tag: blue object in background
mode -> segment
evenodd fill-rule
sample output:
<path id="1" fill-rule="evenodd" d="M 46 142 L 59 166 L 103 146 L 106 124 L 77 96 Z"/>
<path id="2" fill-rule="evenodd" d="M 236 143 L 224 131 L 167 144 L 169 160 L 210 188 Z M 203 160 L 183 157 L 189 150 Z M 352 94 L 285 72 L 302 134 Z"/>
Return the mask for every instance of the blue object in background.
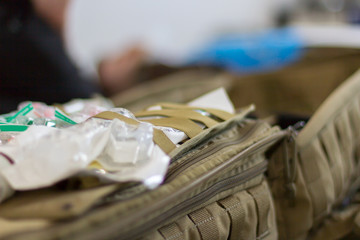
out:
<path id="1" fill-rule="evenodd" d="M 301 40 L 294 30 L 290 28 L 286 28 L 282 29 L 278 29 L 251 35 L 238 34 L 234 34 L 223 36 L 212 42 L 194 55 L 188 63 L 192 65 L 201 65 L 221 67 L 233 72 L 244 73 L 261 72 L 275 70 L 285 66 L 295 61 L 300 58 L 303 49 L 303 45 Z"/>

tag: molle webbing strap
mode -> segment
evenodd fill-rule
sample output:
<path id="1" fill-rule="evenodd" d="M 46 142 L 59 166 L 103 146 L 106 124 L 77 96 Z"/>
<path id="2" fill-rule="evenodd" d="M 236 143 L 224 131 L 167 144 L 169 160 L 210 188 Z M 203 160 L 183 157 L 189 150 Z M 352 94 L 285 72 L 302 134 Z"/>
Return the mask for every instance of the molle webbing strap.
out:
<path id="1" fill-rule="evenodd" d="M 182 232 L 180 228 L 177 223 L 174 222 L 166 226 L 161 228 L 158 230 L 160 233 L 164 238 L 165 239 L 169 239 L 173 240 L 177 239 L 181 239 L 184 237 Z"/>
<path id="2" fill-rule="evenodd" d="M 184 118 L 162 118 L 158 119 L 151 119 L 143 120 L 144 122 L 148 122 L 156 126 L 170 127 L 171 128 L 177 129 L 184 132 L 189 138 L 192 138 L 201 133 L 203 129 L 197 124 L 194 122 L 188 119 Z"/>
<path id="3" fill-rule="evenodd" d="M 244 222 L 246 221 L 245 217 L 246 213 L 241 204 L 240 200 L 234 196 L 231 196 L 226 198 L 219 201 L 219 204 L 225 208 L 227 213 L 229 214 L 231 219 L 232 225 L 230 229 L 230 234 L 229 239 L 233 240 L 238 239 L 247 239 L 243 237 L 240 230 L 244 227 Z"/>
<path id="4" fill-rule="evenodd" d="M 170 153 L 173 149 L 177 148 L 176 147 L 172 142 L 161 130 L 157 129 L 154 128 L 154 132 L 153 141 L 166 153 Z M 98 118 L 105 119 L 109 120 L 118 119 L 125 122 L 125 123 L 133 125 L 138 125 L 139 123 L 137 120 L 129 118 L 117 113 L 108 111 L 107 111 L 100 113 L 93 117 Z"/>
<path id="5" fill-rule="evenodd" d="M 153 139 L 156 144 L 166 153 L 168 154 L 173 150 L 176 148 L 175 144 L 168 138 L 164 132 L 158 129 L 154 128 L 154 133 Z"/>
<path id="6" fill-rule="evenodd" d="M 202 240 L 218 240 L 219 238 L 219 231 L 215 221 L 214 222 L 214 218 L 211 213 L 206 210 L 206 208 L 202 208 L 193 212 L 188 215 L 191 220 L 192 220 L 199 232 Z"/>
<path id="7" fill-rule="evenodd" d="M 263 238 L 269 231 L 268 220 L 268 216 L 270 209 L 270 203 L 266 194 L 269 194 L 262 188 L 253 188 L 248 190 L 248 193 L 254 198 L 257 210 L 258 216 L 257 239 L 258 238 Z"/>
<path id="8" fill-rule="evenodd" d="M 207 116 L 205 116 L 193 110 L 183 109 L 178 110 L 168 109 L 164 109 L 162 110 L 146 111 L 140 112 L 135 114 L 136 117 L 145 117 L 158 116 L 173 117 L 188 118 L 188 119 L 202 123 L 207 127 L 211 127 L 217 124 L 218 124 L 218 122 L 211 118 Z"/>
<path id="9" fill-rule="evenodd" d="M 185 105 L 172 103 L 159 103 L 152 106 L 159 106 L 165 109 L 178 109 L 197 110 L 202 110 L 209 113 L 214 116 L 224 121 L 225 121 L 234 117 L 234 115 L 225 111 L 220 110 L 216 109 L 208 108 L 197 107 L 193 107 Z"/>

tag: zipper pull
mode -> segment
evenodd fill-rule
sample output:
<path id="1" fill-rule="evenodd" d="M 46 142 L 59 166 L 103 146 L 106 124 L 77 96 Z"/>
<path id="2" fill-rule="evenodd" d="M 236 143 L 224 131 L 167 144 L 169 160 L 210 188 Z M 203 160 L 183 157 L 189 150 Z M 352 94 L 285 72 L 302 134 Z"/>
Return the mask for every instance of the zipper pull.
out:
<path id="1" fill-rule="evenodd" d="M 291 126 L 287 128 L 287 136 L 285 140 L 284 155 L 285 159 L 285 177 L 286 185 L 285 183 L 286 193 L 289 199 L 290 206 L 293 207 L 295 206 L 296 188 L 295 180 L 296 174 L 297 150 L 297 148 L 295 139 L 298 133 L 299 126 L 303 127 L 305 125 L 301 125 L 297 126 L 298 124 L 293 125 L 295 126 Z"/>

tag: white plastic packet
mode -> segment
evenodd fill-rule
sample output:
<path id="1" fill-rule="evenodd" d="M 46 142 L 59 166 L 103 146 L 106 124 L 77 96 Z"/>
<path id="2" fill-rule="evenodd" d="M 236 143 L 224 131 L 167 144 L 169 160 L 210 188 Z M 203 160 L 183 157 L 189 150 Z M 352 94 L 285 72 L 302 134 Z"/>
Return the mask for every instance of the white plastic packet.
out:
<path id="1" fill-rule="evenodd" d="M 105 168 L 95 172 L 97 176 L 113 181 L 140 181 L 150 188 L 158 186 L 163 180 L 170 159 L 159 147 L 155 146 L 152 140 L 153 134 L 153 126 L 147 123 L 142 123 L 138 126 L 133 126 L 116 119 L 112 121 L 94 118 L 65 129 L 59 129 L 40 126 L 31 126 L 27 131 L 22 133 L 14 140 L 5 145 L 0 147 L 0 153 L 5 155 L 14 162 L 14 164 L 1 169 L 0 172 L 14 190 L 30 190 L 50 186 L 71 176 L 89 171 L 87 168 L 96 158 Z"/>
<path id="2" fill-rule="evenodd" d="M 75 99 L 67 103 L 63 104 L 63 109 L 66 113 L 70 115 L 73 120 L 77 122 L 82 122 L 95 115 L 103 111 L 105 111 L 109 109 L 114 107 L 113 103 L 110 100 L 100 96 L 97 96 L 91 99 Z"/>
<path id="3" fill-rule="evenodd" d="M 0 203 L 7 198 L 11 196 L 14 192 L 14 191 L 10 186 L 7 180 L 3 177 L 1 173 L 0 174 Z M 14 163 L 5 155 L 0 154 L 0 169 L 4 169 Z"/>
<path id="4" fill-rule="evenodd" d="M 59 129 L 40 126 L 31 126 L 27 131 L 22 133 L 14 140 L 3 146 L 0 146 L 0 152 L 13 160 L 15 164 L 0 170 L 2 174 L 13 188 L 17 190 L 26 190 L 46 187 L 75 174 L 82 169 L 86 168 L 91 162 L 95 158 L 100 154 L 108 141 L 109 131 L 109 127 L 94 118 L 88 121 L 65 129 Z"/>

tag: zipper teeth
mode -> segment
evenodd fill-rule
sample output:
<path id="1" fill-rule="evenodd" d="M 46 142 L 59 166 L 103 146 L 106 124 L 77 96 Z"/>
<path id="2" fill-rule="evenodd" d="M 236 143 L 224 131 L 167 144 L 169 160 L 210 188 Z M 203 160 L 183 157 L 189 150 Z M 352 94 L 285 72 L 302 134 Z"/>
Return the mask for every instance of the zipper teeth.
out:
<path id="1" fill-rule="evenodd" d="M 201 151 L 197 153 L 189 159 L 181 163 L 175 167 L 170 170 L 167 175 L 166 178 L 165 182 L 169 182 L 170 181 L 177 176 L 182 172 L 191 166 L 195 163 L 200 161 L 208 157 L 214 153 L 222 149 L 232 145 L 236 145 L 248 139 L 251 134 L 257 129 L 258 123 L 256 123 L 239 138 L 236 137 L 232 138 L 229 142 L 229 139 L 225 139 L 224 142 L 213 147 L 207 152 L 202 154 Z M 233 141 L 231 140 L 236 139 Z"/>
<path id="2" fill-rule="evenodd" d="M 121 239 L 135 238 L 141 236 L 143 233 L 152 228 L 162 224 L 163 222 L 179 213 L 190 209 L 194 205 L 198 205 L 209 200 L 216 195 L 221 192 L 225 191 L 242 184 L 251 179 L 265 172 L 267 168 L 267 161 L 263 161 L 252 167 L 237 175 L 227 178 L 215 183 L 209 188 L 191 198 L 184 201 L 175 206 L 166 212 L 162 214 L 151 220 L 150 224 L 137 231 L 131 231 L 126 237 L 126 234 L 121 236 Z"/>

